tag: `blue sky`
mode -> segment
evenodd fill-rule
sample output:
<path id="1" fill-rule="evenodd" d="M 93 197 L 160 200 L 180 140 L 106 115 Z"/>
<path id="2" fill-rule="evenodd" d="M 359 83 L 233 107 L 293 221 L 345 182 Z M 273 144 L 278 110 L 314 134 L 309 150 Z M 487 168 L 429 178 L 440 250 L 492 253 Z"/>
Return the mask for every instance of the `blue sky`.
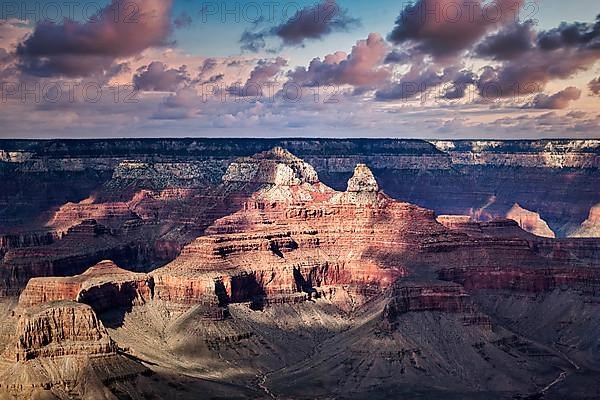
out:
<path id="1" fill-rule="evenodd" d="M 249 20 L 253 15 L 248 4 L 259 4 L 266 15 L 269 6 L 264 6 L 265 2 L 248 0 L 237 1 L 233 0 L 211 2 L 184 0 L 176 0 L 173 14 L 178 15 L 182 12 L 187 12 L 193 19 L 192 26 L 188 29 L 177 30 L 175 37 L 179 46 L 192 53 L 199 53 L 214 56 L 230 56 L 240 53 L 238 41 L 243 30 L 252 25 L 241 18 L 238 24 L 231 15 L 226 15 L 227 23 L 221 22 L 221 14 L 207 16 L 205 23 L 199 13 L 204 4 L 217 4 L 220 9 L 232 10 L 237 6 L 241 10 L 246 9 Z M 350 14 L 360 19 L 361 24 L 358 28 L 348 32 L 336 32 L 325 40 L 319 40 L 308 43 L 303 47 L 287 50 L 286 54 L 298 62 L 307 62 L 315 56 L 331 53 L 341 49 L 350 49 L 358 37 L 365 37 L 371 32 L 380 32 L 383 36 L 388 34 L 402 8 L 409 1 L 385 0 L 370 1 L 358 0 L 340 0 L 338 5 L 349 10 Z M 529 2 L 521 13 L 523 18 L 529 17 L 538 20 L 540 29 L 548 29 L 556 26 L 563 21 L 590 21 L 600 9 L 596 0 L 580 0 L 569 2 L 562 0 L 539 0 Z M 311 1 L 300 0 L 292 2 L 272 1 L 278 4 L 276 13 L 281 21 L 285 7 L 289 5 L 289 10 L 294 10 L 294 4 L 301 7 L 315 3 Z"/>

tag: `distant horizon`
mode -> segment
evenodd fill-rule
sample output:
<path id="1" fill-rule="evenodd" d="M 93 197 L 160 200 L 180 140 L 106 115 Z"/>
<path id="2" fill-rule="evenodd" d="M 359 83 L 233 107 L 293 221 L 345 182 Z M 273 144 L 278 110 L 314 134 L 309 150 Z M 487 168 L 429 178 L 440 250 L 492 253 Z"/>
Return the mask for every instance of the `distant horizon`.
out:
<path id="1" fill-rule="evenodd" d="M 596 141 L 600 142 L 600 137 L 571 137 L 527 138 L 479 138 L 475 137 L 471 138 L 421 138 L 399 137 L 331 137 L 305 136 L 257 137 L 252 138 L 244 137 L 216 137 L 201 136 L 195 137 L 191 136 L 171 137 L 151 137 L 59 137 L 47 138 L 25 137 L 1 137 L 0 142 L 17 141 L 41 141 L 45 142 L 58 141 L 113 141 L 146 140 L 158 141 L 165 140 L 221 140 L 226 141 L 230 140 L 234 141 L 239 140 L 256 141 L 269 140 L 273 141 L 294 140 L 329 140 L 333 141 L 356 140 L 364 140 L 381 141 L 388 140 L 429 142 L 436 141 L 448 141 L 455 142 L 462 141 L 466 142 L 471 141 L 478 141 L 491 142 L 495 141 L 504 142 L 526 142 L 549 141 Z"/>

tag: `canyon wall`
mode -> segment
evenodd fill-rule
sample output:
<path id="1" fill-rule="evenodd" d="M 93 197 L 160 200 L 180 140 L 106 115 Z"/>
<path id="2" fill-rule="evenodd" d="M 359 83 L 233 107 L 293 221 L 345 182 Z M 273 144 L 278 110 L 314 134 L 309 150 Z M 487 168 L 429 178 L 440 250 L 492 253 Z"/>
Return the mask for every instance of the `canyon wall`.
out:
<path id="1" fill-rule="evenodd" d="M 440 214 L 469 214 L 483 220 L 505 215 L 516 202 L 531 212 L 537 212 L 557 236 L 567 236 L 575 232 L 600 200 L 596 187 L 600 186 L 600 142 L 596 140 L 482 141 L 369 140 L 285 139 L 278 140 L 232 139 L 128 139 L 124 140 L 44 141 L 0 140 L 0 177 L 4 177 L 0 189 L 0 229 L 9 231 L 14 227 L 32 229 L 40 226 L 39 213 L 48 213 L 69 202 L 79 202 L 107 187 L 126 195 L 132 187 L 155 190 L 171 187 L 192 188 L 206 188 L 219 183 L 229 164 L 239 157 L 246 157 L 277 146 L 285 148 L 314 166 L 322 181 L 335 189 L 343 190 L 356 164 L 365 163 L 372 169 L 383 190 L 393 197 L 431 209 Z"/>
<path id="2" fill-rule="evenodd" d="M 501 392 L 518 399 L 537 392 L 574 366 L 550 341 L 540 345 L 503 328 L 505 301 L 481 301 L 484 293 L 543 299 L 560 292 L 581 298 L 592 313 L 600 295 L 600 246 L 597 239 L 549 238 L 553 223 L 542 212 L 514 198 L 517 175 L 527 195 L 538 200 L 542 189 L 556 194 L 555 181 L 573 182 L 597 171 L 584 160 L 595 155 L 594 143 L 552 147 L 557 143 L 454 142 L 441 144 L 416 141 L 193 141 L 130 141 L 48 142 L 10 142 L 23 149 L 6 148 L 1 166 L 18 178 L 51 174 L 97 174 L 95 189 L 74 198 L 48 198 L 47 209 L 32 209 L 31 191 L 12 192 L 37 218 L 5 218 L 0 265 L 0 298 L 17 303 L 1 309 L 6 325 L 1 327 L 4 360 L 0 360 L 0 390 L 30 399 L 32 390 L 51 391 L 57 398 L 99 398 L 95 389 L 123 399 L 143 388 L 161 386 L 178 395 L 190 387 L 161 383 L 161 372 L 175 380 L 218 383 L 228 387 L 258 388 L 260 396 L 326 398 L 379 388 L 397 396 L 397 388 L 414 387 L 450 390 L 460 399 L 465 392 L 478 392 L 484 399 Z M 406 189 L 404 196 L 428 193 L 426 198 L 460 211 L 459 215 L 442 215 L 389 193 Z M 472 183 L 494 177 L 485 187 L 499 187 L 476 208 L 464 209 L 479 187 L 452 185 L 451 174 Z M 562 188 L 561 218 L 570 219 L 566 204 L 581 204 L 576 187 Z M 313 160 L 315 166 L 278 145 L 249 156 L 244 152 L 267 144 L 285 143 Z M 530 157 L 556 155 L 542 167 L 532 167 Z M 586 344 L 596 339 L 593 325 L 584 331 Z M 464 150 L 483 156 L 464 160 Z M 597 212 L 593 210 L 587 219 L 594 224 Z M 444 397 L 439 391 L 426 399 Z"/>

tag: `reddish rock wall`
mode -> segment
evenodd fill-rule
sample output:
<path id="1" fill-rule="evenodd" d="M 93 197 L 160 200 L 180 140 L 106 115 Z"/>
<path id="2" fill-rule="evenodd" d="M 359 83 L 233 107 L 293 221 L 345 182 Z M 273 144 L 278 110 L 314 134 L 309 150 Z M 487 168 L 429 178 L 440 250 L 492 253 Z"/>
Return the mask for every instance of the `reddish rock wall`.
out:
<path id="1" fill-rule="evenodd" d="M 84 355 L 115 354 L 116 346 L 109 336 L 106 330 L 95 314 L 91 307 L 86 305 L 72 302 L 55 302 L 32 308 L 26 311 L 19 321 L 17 329 L 17 340 L 15 352 L 15 361 L 27 360 L 40 357 L 58 357 L 68 355 Z"/>

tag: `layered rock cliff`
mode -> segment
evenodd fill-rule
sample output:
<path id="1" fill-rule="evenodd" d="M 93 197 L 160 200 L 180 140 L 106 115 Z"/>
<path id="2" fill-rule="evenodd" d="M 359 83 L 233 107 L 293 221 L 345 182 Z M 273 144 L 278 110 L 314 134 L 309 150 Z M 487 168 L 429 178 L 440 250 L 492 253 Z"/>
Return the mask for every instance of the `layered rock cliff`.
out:
<path id="1" fill-rule="evenodd" d="M 152 273 L 156 286 L 156 297 L 164 300 L 187 303 L 206 302 L 206 298 L 215 297 L 219 303 L 253 301 L 264 298 L 268 301 L 281 296 L 292 298 L 295 292 L 317 293 L 319 287 L 347 285 L 367 285 L 383 288 L 407 273 L 408 261 L 419 252 L 421 244 L 429 237 L 441 237 L 449 233 L 444 227 L 436 222 L 433 212 L 393 200 L 379 191 L 372 173 L 365 164 L 357 166 L 346 192 L 338 192 L 320 183 L 311 167 L 293 157 L 294 169 L 285 167 L 290 163 L 290 155 L 276 150 L 277 160 L 271 159 L 265 168 L 264 155 L 259 155 L 255 161 L 243 160 L 248 165 L 240 170 L 247 171 L 269 169 L 263 176 L 269 176 L 268 171 L 286 171 L 284 175 L 274 175 L 246 202 L 241 210 L 218 220 L 206 230 L 206 234 L 185 247 L 175 261 Z M 254 181 L 255 172 L 240 173 L 239 163 L 223 178 L 228 181 L 236 173 L 235 182 Z M 405 259 L 394 257 L 401 254 Z"/>
<path id="2" fill-rule="evenodd" d="M 9 174 L 98 173 L 99 184 L 89 193 L 50 199 L 40 221 L 45 230 L 30 230 L 36 223 L 9 226 L 17 238 L 4 239 L 5 255 L 0 262 L 1 294 L 20 297 L 18 305 L 0 300 L 0 336 L 6 344 L 8 361 L 0 361 L 0 395 L 32 397 L 40 392 L 60 398 L 167 398 L 175 394 L 195 398 L 200 394 L 223 398 L 315 398 L 359 396 L 440 398 L 448 394 L 457 398 L 534 397 L 554 381 L 569 387 L 575 362 L 585 361 L 585 372 L 597 369 L 597 357 L 581 356 L 593 348 L 600 282 L 600 245 L 596 239 L 557 239 L 538 236 L 556 227 L 556 219 L 535 205 L 547 199 L 553 215 L 563 214 L 558 235 L 571 229 L 576 218 L 565 217 L 565 205 L 581 182 L 594 183 L 595 169 L 581 160 L 596 157 L 594 144 L 540 148 L 540 143 L 455 143 L 453 148 L 416 141 L 139 141 L 134 142 L 12 143 L 0 172 Z M 527 299 L 522 308 L 534 316 L 535 304 L 585 304 L 586 315 L 564 330 L 565 321 L 555 318 L 518 324 L 520 308 L 510 313 L 507 304 L 518 304 L 517 299 Z M 455 215 L 436 216 L 435 211 L 402 201 L 410 196 L 441 204 L 440 210 L 460 211 Z M 537 196 L 548 184 L 548 173 L 555 181 L 567 180 L 575 186 L 557 188 L 541 201 Z M 588 186 L 574 201 L 577 210 L 595 196 Z M 557 156 L 542 168 L 530 165 L 538 154 Z M 32 232 L 49 232 L 53 240 L 25 236 Z M 515 202 L 524 206 L 511 213 L 514 220 L 504 218 Z M 474 153 L 467 161 L 452 152 Z M 536 335 L 543 328 L 557 334 Z M 289 143 L 294 153 L 278 146 Z M 522 202 L 521 194 L 536 197 Z"/>
<path id="3" fill-rule="evenodd" d="M 84 355 L 115 354 L 116 346 L 109 336 L 106 330 L 90 306 L 73 302 L 52 302 L 27 309 L 19 321 L 17 328 L 17 339 L 15 353 L 15 362 L 42 357 L 57 357 L 71 355 Z"/>
<path id="4" fill-rule="evenodd" d="M 393 287 L 389 302 L 385 306 L 382 316 L 388 329 L 397 328 L 398 317 L 403 314 L 414 312 L 437 312 L 453 314 L 460 314 L 466 325 L 478 325 L 487 329 L 492 330 L 492 324 L 489 317 L 479 312 L 475 304 L 462 286 L 457 284 L 448 284 L 435 282 L 425 283 L 398 282 Z"/>
<path id="5" fill-rule="evenodd" d="M 19 307 L 31 307 L 49 302 L 63 300 L 75 301 L 89 305 L 97 312 L 116 309 L 120 307 L 130 308 L 135 305 L 139 305 L 151 300 L 153 296 L 154 283 L 146 274 L 129 272 L 120 268 L 111 261 L 106 260 L 90 268 L 82 274 L 71 277 L 55 277 L 31 278 L 19 298 Z"/>
<path id="6" fill-rule="evenodd" d="M 521 228 L 537 236 L 553 238 L 556 237 L 554 233 L 549 227 L 545 221 L 541 218 L 539 214 L 522 208 L 519 204 L 515 204 L 506 214 L 506 218 L 511 219 L 517 222 Z"/>
<path id="7" fill-rule="evenodd" d="M 599 144 L 596 140 L 480 141 L 364 140 L 285 139 L 281 140 L 225 139 L 209 139 L 145 140 L 33 141 L 0 141 L 0 174 L 3 178 L 0 193 L 0 206 L 7 211 L 0 215 L 0 227 L 39 228 L 44 222 L 39 219 L 40 212 L 47 213 L 68 203 L 77 203 L 99 192 L 106 200 L 110 191 L 131 196 L 139 189 L 158 191 L 170 188 L 206 189 L 218 184 L 229 165 L 239 157 L 246 157 L 280 146 L 301 157 L 314 167 L 323 182 L 336 189 L 343 190 L 356 165 L 361 162 L 370 166 L 383 189 L 392 196 L 434 210 L 440 214 L 472 214 L 490 218 L 502 216 L 516 203 L 540 215 L 558 236 L 568 236 L 585 220 L 591 207 L 600 201 L 594 188 L 600 184 L 600 178 L 596 172 L 600 166 Z"/>

